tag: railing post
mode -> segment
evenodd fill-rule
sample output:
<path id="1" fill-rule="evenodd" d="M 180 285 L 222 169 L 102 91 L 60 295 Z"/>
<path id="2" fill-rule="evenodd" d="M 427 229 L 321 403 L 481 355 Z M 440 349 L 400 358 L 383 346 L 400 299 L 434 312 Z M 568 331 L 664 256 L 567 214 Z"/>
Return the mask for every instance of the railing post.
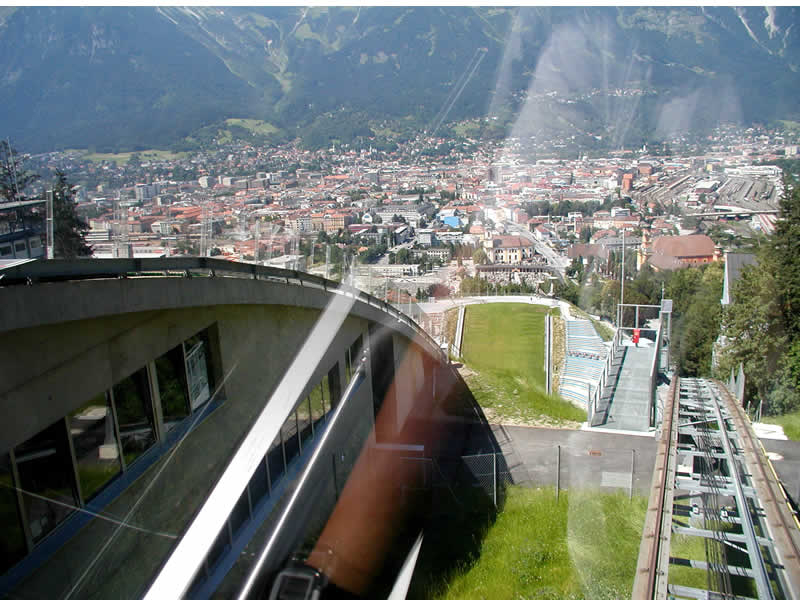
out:
<path id="1" fill-rule="evenodd" d="M 560 493 L 560 474 L 561 452 L 561 447 L 559 444 L 557 447 L 557 452 L 556 475 L 556 499 L 558 503 Z"/>
<path id="2" fill-rule="evenodd" d="M 493 498 L 494 506 L 497 507 L 497 488 L 498 484 L 497 469 L 497 453 L 492 453 L 493 463 Z"/>

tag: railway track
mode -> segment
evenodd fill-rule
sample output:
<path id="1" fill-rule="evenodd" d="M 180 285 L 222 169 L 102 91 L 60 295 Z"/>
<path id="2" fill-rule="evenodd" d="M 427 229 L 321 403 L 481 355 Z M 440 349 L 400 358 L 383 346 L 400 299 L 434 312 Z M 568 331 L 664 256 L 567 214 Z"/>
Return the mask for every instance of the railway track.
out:
<path id="1" fill-rule="evenodd" d="M 653 480 L 633 590 L 633 599 L 712 599 L 745 598 L 800 600 L 800 527 L 773 469 L 742 408 L 721 383 L 705 379 L 676 379 L 671 384 L 666 403 Z"/>

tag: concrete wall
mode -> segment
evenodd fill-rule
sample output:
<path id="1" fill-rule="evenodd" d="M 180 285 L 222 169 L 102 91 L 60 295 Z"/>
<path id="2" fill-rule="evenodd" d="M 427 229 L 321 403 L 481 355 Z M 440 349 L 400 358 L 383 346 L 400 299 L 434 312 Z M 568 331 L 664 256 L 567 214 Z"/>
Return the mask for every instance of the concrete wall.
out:
<path id="1" fill-rule="evenodd" d="M 156 278 L 71 282 L 0 288 L 0 415 L 0 452 L 6 452 L 196 333 L 212 325 L 211 353 L 216 359 L 213 369 L 222 404 L 175 448 L 171 449 L 103 510 L 138 527 L 135 531 L 95 518 L 49 557 L 43 570 L 35 571 L 14 591 L 25 597 L 60 597 L 75 587 L 81 596 L 138 597 L 175 542 L 168 535 L 179 535 L 191 520 L 254 419 L 258 416 L 331 296 L 320 289 L 245 279 L 221 278 Z M 369 368 L 399 370 L 394 386 L 397 394 L 396 423 L 401 428 L 412 411 L 411 398 L 420 395 L 427 385 L 442 398 L 451 394 L 457 379 L 445 365 L 435 366 L 441 358 L 437 348 L 425 338 L 416 338 L 408 326 L 378 309 L 357 301 L 319 364 L 309 370 L 307 392 L 332 368 L 338 368 L 343 388 L 345 351 L 359 336 L 369 345 L 368 324 L 372 323 L 393 340 L 394 365 L 369 364 Z M 366 437 L 374 442 L 373 393 L 369 374 L 345 416 L 351 426 L 341 432 L 342 467 L 351 465 Z"/>
<path id="2" fill-rule="evenodd" d="M 224 375 L 230 377 L 225 387 L 229 396 L 256 389 L 265 395 L 294 355 L 330 296 L 322 290 L 247 279 L 219 278 L 170 279 L 141 279 L 74 282 L 0 288 L 0 413 L 5 417 L 0 423 L 0 453 L 20 443 L 93 396 L 116 383 L 211 323 L 218 323 Z M 357 318 L 380 323 L 405 336 L 414 336 L 409 327 L 376 308 L 356 301 L 330 353 L 339 357 L 357 335 Z M 422 349 L 434 355 L 436 348 L 425 339 L 417 339 Z M 326 357 L 317 370 L 330 368 Z M 313 309 L 303 313 L 295 308 Z"/>

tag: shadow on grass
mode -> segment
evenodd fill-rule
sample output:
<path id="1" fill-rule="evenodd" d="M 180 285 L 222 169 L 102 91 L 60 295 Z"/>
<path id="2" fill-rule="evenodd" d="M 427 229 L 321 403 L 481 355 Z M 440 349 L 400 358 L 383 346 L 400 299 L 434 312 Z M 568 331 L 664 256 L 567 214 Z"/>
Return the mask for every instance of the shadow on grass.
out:
<path id="1" fill-rule="evenodd" d="M 482 490 L 465 486 L 460 486 L 441 491 L 437 508 L 425 524 L 425 536 L 407 598 L 411 600 L 425 600 L 439 597 L 445 593 L 449 583 L 455 576 L 468 570 L 478 560 L 483 541 L 488 531 L 496 520 L 497 512 L 491 501 Z"/>

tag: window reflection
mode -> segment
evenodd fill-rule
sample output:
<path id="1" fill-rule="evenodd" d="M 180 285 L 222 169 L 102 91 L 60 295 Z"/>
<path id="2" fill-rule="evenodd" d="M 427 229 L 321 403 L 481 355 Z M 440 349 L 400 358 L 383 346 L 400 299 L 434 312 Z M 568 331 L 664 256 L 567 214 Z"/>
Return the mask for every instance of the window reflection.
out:
<path id="1" fill-rule="evenodd" d="M 211 366 L 209 362 L 209 345 L 207 331 L 203 331 L 184 342 L 184 349 L 186 357 L 186 371 L 188 378 L 188 385 L 191 410 L 195 410 L 204 404 L 210 399 L 213 386 L 211 375 Z"/>
<path id="2" fill-rule="evenodd" d="M 321 424 L 320 421 L 327 411 L 326 412 L 326 407 L 324 389 L 324 385 L 320 382 L 311 392 L 309 398 L 312 419 L 314 423 L 315 429 Z"/>
<path id="3" fill-rule="evenodd" d="M 286 463 L 285 459 L 283 446 L 280 432 L 273 441 L 268 452 L 267 457 L 270 479 L 273 485 L 284 472 Z"/>
<path id="4" fill-rule="evenodd" d="M 287 465 L 294 457 L 298 455 L 300 450 L 298 434 L 297 419 L 296 412 L 292 411 L 287 418 L 282 428 L 282 434 L 284 442 L 284 446 Z"/>
<path id="5" fill-rule="evenodd" d="M 305 445 L 313 434 L 310 401 L 310 397 L 306 397 L 301 401 L 296 410 L 297 414 L 301 445 Z"/>
<path id="6" fill-rule="evenodd" d="M 12 475 L 9 456 L 4 454 L 0 459 L 0 527 L 2 531 L 0 538 L 0 572 L 4 572 L 24 556 L 27 549 L 18 507 L 17 496 Z"/>
<path id="7" fill-rule="evenodd" d="M 183 347 L 179 345 L 155 360 L 156 370 L 164 428 L 168 431 L 190 414 L 188 390 L 186 382 L 186 368 L 185 370 Z M 204 386 L 208 386 L 208 378 L 204 376 Z M 201 363 L 205 360 L 203 355 Z"/>
<path id="8" fill-rule="evenodd" d="M 155 442 L 155 436 L 153 419 L 146 367 L 142 368 L 134 374 L 113 386 L 113 396 L 118 420 L 121 443 L 126 465 L 131 463 Z"/>
<path id="9" fill-rule="evenodd" d="M 71 513 L 78 502 L 74 481 L 72 463 L 64 420 L 60 419 L 55 423 L 16 448 L 15 453 L 21 488 L 23 492 L 23 501 L 32 538 L 35 543 L 43 538 Z"/>
<path id="10" fill-rule="evenodd" d="M 110 404 L 105 393 L 101 393 L 78 409 L 70 413 L 69 426 L 76 458 L 78 477 L 84 501 L 88 501 L 108 483 L 121 469 L 119 450 L 113 422 Z"/>

